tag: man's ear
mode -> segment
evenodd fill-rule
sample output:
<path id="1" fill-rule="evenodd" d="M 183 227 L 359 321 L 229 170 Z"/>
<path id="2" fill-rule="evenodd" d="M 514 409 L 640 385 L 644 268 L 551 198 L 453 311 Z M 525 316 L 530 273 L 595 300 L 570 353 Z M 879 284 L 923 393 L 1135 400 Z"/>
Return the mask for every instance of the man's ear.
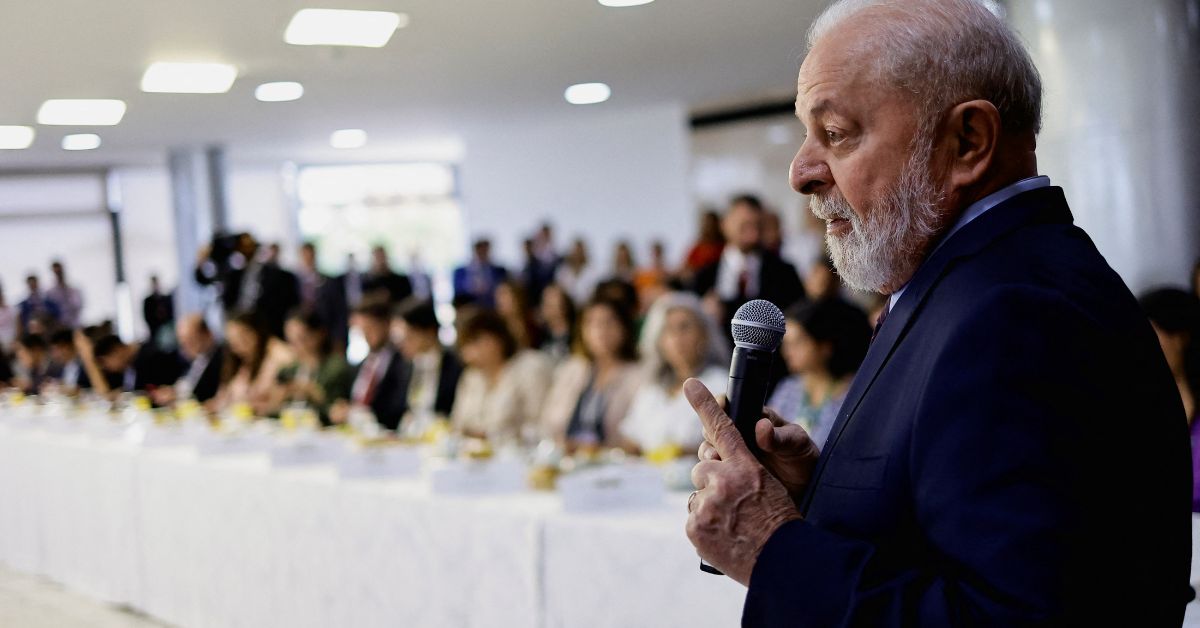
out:
<path id="1" fill-rule="evenodd" d="M 970 188 L 977 184 L 992 165 L 1003 131 L 999 113 L 994 104 L 985 100 L 974 100 L 958 104 L 952 108 L 947 118 L 945 128 L 948 150 L 946 157 L 948 161 L 948 182 L 951 191 L 959 191 Z"/>

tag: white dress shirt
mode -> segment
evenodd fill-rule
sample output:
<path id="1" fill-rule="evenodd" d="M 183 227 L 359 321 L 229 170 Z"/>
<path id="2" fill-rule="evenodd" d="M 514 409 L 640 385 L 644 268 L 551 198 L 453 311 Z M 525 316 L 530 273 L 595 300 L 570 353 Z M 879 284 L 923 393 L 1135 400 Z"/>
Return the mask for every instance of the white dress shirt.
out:
<path id="1" fill-rule="evenodd" d="M 736 247 L 731 245 L 725 247 L 718 268 L 718 274 L 716 280 L 716 292 L 719 298 L 724 301 L 734 301 L 740 297 L 751 298 L 757 297 L 760 292 L 761 257 L 757 252 L 745 253 Z M 746 277 L 745 293 L 741 294 L 739 288 L 739 282 L 744 272 Z"/>

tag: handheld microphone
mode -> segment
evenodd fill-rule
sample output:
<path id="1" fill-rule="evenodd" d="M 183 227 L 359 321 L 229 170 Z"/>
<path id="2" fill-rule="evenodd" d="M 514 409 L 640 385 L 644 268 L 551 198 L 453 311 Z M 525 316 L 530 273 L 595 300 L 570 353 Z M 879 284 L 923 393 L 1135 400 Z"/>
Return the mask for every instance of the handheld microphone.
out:
<path id="1" fill-rule="evenodd" d="M 779 308 L 769 301 L 759 299 L 750 301 L 740 307 L 735 314 L 731 323 L 732 333 L 735 346 L 733 353 L 727 386 L 725 411 L 734 423 L 748 448 L 758 459 L 763 454 L 756 441 L 755 426 L 761 418 L 771 374 L 772 361 L 785 332 L 786 320 Z M 701 560 L 701 570 L 713 574 L 722 575 L 720 571 Z"/>

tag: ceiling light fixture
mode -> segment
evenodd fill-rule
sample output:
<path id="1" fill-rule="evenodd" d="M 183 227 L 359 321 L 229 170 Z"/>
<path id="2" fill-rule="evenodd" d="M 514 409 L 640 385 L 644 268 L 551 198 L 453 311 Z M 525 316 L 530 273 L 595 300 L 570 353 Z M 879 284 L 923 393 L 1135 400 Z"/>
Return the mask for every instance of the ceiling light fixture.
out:
<path id="1" fill-rule="evenodd" d="M 295 14 L 287 27 L 284 37 L 286 43 L 297 45 L 353 46 L 378 48 L 387 44 L 396 29 L 407 26 L 409 19 L 407 15 L 393 12 L 326 9 L 302 9 Z"/>
<path id="2" fill-rule="evenodd" d="M 110 126 L 118 124 L 122 119 L 126 111 L 126 103 L 120 100 L 108 99 L 49 99 L 42 104 L 37 114 L 37 123 L 45 125 L 86 126 Z"/>
<path id="3" fill-rule="evenodd" d="M 16 150 L 28 148 L 32 144 L 35 133 L 33 128 L 28 126 L 0 126 L 0 150 Z"/>
<path id="4" fill-rule="evenodd" d="M 258 86 L 255 91 L 255 96 L 257 100 L 265 102 L 280 102 L 293 101 L 301 98 L 304 92 L 304 88 L 299 82 L 277 82 L 265 83 Z"/>
<path id="5" fill-rule="evenodd" d="M 101 137 L 95 134 L 71 134 L 64 137 L 61 145 L 64 150 L 75 151 L 92 150 L 98 148 L 101 144 Z"/>
<path id="6" fill-rule="evenodd" d="M 367 143 L 367 135 L 365 131 L 361 129 L 342 129 L 331 134 L 330 139 L 330 144 L 333 148 L 344 149 L 362 148 Z"/>
<path id="7" fill-rule="evenodd" d="M 163 62 L 157 62 L 149 66 L 142 78 L 141 91 L 155 93 L 227 93 L 237 77 L 238 71 L 233 65 L 218 63 Z"/>
<path id="8" fill-rule="evenodd" d="M 611 89 L 607 84 L 601 83 L 583 83 L 572 85 L 565 90 L 564 96 L 568 103 L 579 105 L 584 105 L 601 103 L 607 101 L 611 95 Z"/>

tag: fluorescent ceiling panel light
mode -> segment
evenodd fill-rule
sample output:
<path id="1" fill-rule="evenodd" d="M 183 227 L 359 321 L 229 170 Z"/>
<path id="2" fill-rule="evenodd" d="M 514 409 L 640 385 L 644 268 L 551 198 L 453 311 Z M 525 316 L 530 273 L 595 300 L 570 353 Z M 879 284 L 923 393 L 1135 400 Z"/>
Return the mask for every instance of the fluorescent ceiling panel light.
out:
<path id="1" fill-rule="evenodd" d="M 229 91 L 237 76 L 238 70 L 232 65 L 216 63 L 155 62 L 148 68 L 142 78 L 141 87 L 142 91 L 156 93 L 224 93 Z"/>
<path id="2" fill-rule="evenodd" d="M 28 126 L 0 126 L 0 149 L 7 150 L 15 150 L 28 148 L 32 144 L 35 134 L 33 128 Z"/>
<path id="3" fill-rule="evenodd" d="M 44 102 L 39 109 L 37 116 L 38 123 L 44 125 L 89 126 L 110 126 L 118 124 L 122 119 L 126 111 L 126 103 L 120 100 L 108 99 L 52 99 Z"/>
<path id="4" fill-rule="evenodd" d="M 255 89 L 255 96 L 257 100 L 265 102 L 283 102 L 296 100 L 302 97 L 304 90 L 303 86 L 297 82 L 273 82 L 261 84 Z"/>
<path id="5" fill-rule="evenodd" d="M 565 91 L 564 95 L 567 102 L 577 105 L 597 104 L 607 101 L 611 95 L 611 90 L 609 86 L 603 83 L 582 83 L 570 86 Z"/>
<path id="6" fill-rule="evenodd" d="M 405 27 L 409 20 L 406 14 L 381 11 L 344 10 L 328 9 L 302 9 L 295 14 L 286 29 L 284 38 L 287 43 L 297 45 L 353 46 L 378 48 L 387 44 L 396 29 Z"/>
<path id="7" fill-rule="evenodd" d="M 599 0 L 599 3 L 604 6 L 611 7 L 628 7 L 649 4 L 655 0 Z"/>
<path id="8" fill-rule="evenodd" d="M 91 150 L 98 148 L 101 144 L 101 137 L 95 134 L 71 134 L 64 137 L 61 145 L 64 150 L 73 151 Z"/>
<path id="9" fill-rule="evenodd" d="M 332 147 L 342 149 L 348 149 L 359 148 L 365 145 L 367 141 L 367 135 L 365 131 L 361 129 L 342 129 L 331 134 L 330 143 Z"/>

